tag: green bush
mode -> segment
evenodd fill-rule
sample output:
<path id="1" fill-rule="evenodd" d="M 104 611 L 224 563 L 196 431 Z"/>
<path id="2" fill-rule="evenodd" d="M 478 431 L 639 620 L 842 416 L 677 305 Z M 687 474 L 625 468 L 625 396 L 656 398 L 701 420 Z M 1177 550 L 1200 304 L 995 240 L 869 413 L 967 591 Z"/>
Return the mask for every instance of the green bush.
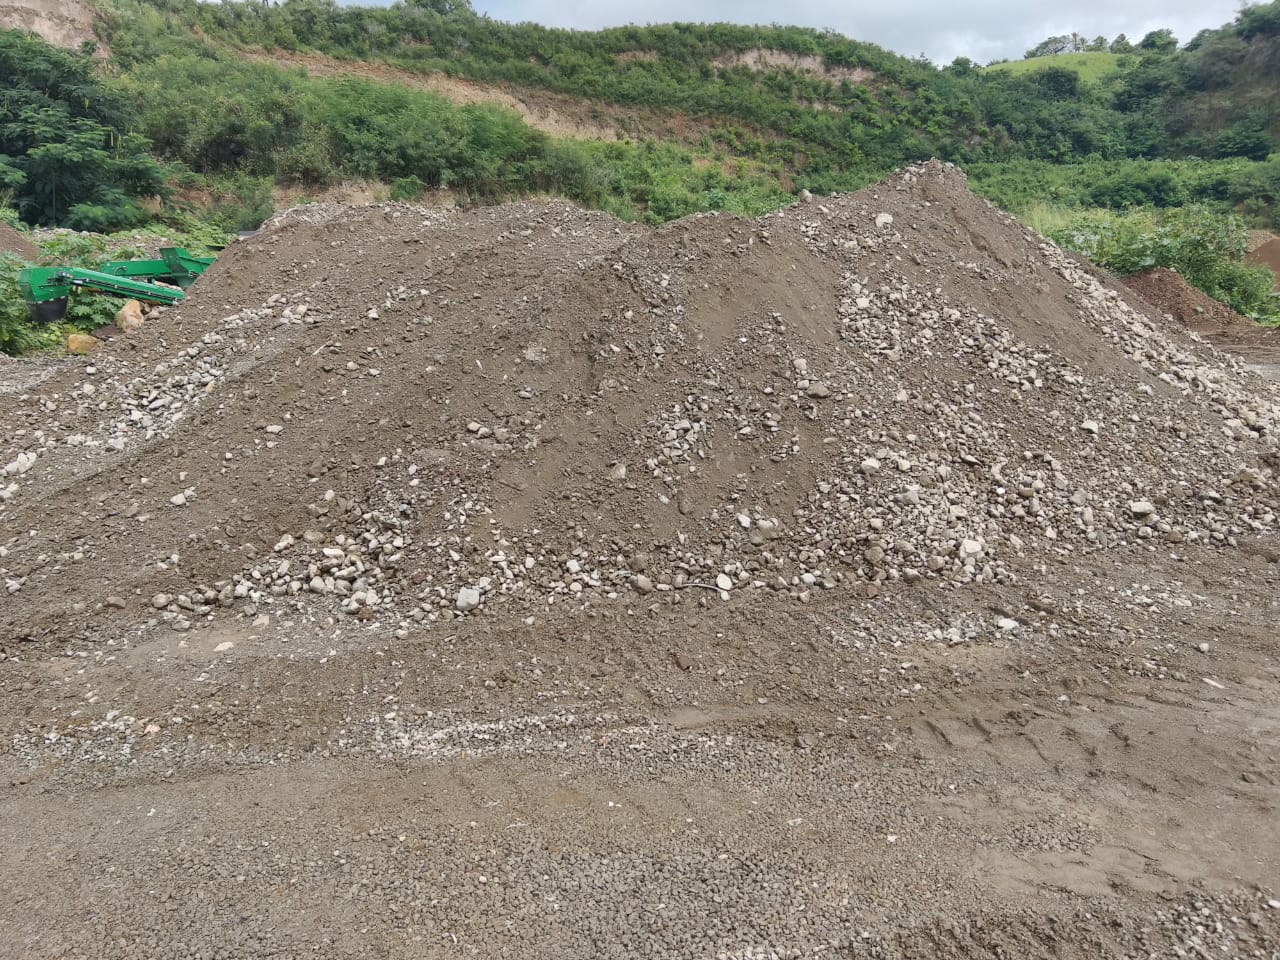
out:
<path id="1" fill-rule="evenodd" d="M 1269 269 L 1250 266 L 1244 261 L 1248 239 L 1242 220 L 1199 205 L 1158 213 L 1142 211 L 1120 216 L 1090 215 L 1050 233 L 1056 242 L 1123 276 L 1158 267 L 1176 270 L 1192 285 L 1244 315 L 1266 320 L 1280 318 L 1280 307 L 1275 294 L 1275 277 Z"/>
<path id="2" fill-rule="evenodd" d="M 217 227 L 228 233 L 257 230 L 274 212 L 274 195 L 270 180 L 241 174 L 218 182 L 214 190 L 214 202 L 211 208 L 205 212 L 205 217 Z"/>
<path id="3" fill-rule="evenodd" d="M 411 202 L 422 198 L 426 185 L 416 176 L 394 179 L 390 188 L 390 199 L 399 202 Z"/>
<path id="4" fill-rule="evenodd" d="M 1187 189 L 1171 171 L 1146 164 L 1134 164 L 1098 184 L 1091 192 L 1091 201 L 1100 206 L 1116 209 L 1144 206 L 1167 207 L 1181 206 L 1190 200 Z"/>
<path id="5" fill-rule="evenodd" d="M 132 226 L 144 219 L 135 199 L 164 193 L 164 170 L 149 153 L 151 143 L 133 132 L 133 114 L 126 98 L 98 78 L 91 56 L 61 50 L 30 34 L 0 29 L 0 129 L 0 186 L 27 223 L 89 225 L 105 228 Z"/>
<path id="6" fill-rule="evenodd" d="M 0 353 L 15 355 L 31 352 L 54 345 L 49 331 L 35 327 L 30 321 L 28 310 L 20 294 L 17 279 L 18 272 L 28 264 L 11 254 L 0 254 Z"/>

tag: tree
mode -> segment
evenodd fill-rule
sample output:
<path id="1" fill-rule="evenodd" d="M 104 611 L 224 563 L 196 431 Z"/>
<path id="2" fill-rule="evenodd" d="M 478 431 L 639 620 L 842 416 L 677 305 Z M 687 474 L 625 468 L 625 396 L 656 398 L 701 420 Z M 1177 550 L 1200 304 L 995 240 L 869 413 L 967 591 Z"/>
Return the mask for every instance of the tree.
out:
<path id="1" fill-rule="evenodd" d="M 1139 42 L 1138 49 L 1142 51 L 1163 55 L 1176 51 L 1178 42 L 1172 31 L 1166 28 L 1148 32 Z"/>
<path id="2" fill-rule="evenodd" d="M 474 15 L 474 10 L 469 0 L 409 0 L 409 5 L 413 7 L 434 12 L 442 16 L 463 15 Z"/>
<path id="3" fill-rule="evenodd" d="M 1025 52 L 1024 59 L 1033 59 L 1046 56 L 1059 55 L 1072 49 L 1074 35 L 1061 35 L 1050 37 Z"/>
<path id="4" fill-rule="evenodd" d="M 1280 36 L 1280 3 L 1273 2 L 1269 4 L 1259 4 L 1245 7 L 1239 12 L 1236 22 L 1237 30 L 1242 38 L 1249 39 L 1259 36 Z"/>
<path id="5" fill-rule="evenodd" d="M 1078 96 L 1080 85 L 1080 77 L 1076 71 L 1059 67 L 1048 67 L 1035 72 L 1034 78 L 1038 86 L 1052 99 L 1061 101 L 1072 99 Z"/>
<path id="6" fill-rule="evenodd" d="M 1127 54 L 1134 52 L 1134 46 L 1128 39 L 1124 33 L 1120 33 L 1111 43 L 1109 47 L 1109 51 L 1114 54 Z"/>
<path id="7" fill-rule="evenodd" d="M 136 199 L 157 194 L 163 189 L 163 169 L 149 154 L 150 143 L 139 136 L 121 133 L 133 124 L 123 100 L 97 79 L 88 54 L 74 54 L 53 47 L 33 35 L 0 30 L 0 86 L 7 92 L 0 102 L 0 180 L 24 220 L 33 223 L 62 224 L 99 229 L 134 225 L 146 217 Z"/>
<path id="8" fill-rule="evenodd" d="M 1260 117 L 1249 117 L 1224 130 L 1218 137 L 1215 146 L 1215 154 L 1219 157 L 1244 157 L 1251 160 L 1265 160 L 1274 147 L 1271 137 L 1267 133 Z"/>

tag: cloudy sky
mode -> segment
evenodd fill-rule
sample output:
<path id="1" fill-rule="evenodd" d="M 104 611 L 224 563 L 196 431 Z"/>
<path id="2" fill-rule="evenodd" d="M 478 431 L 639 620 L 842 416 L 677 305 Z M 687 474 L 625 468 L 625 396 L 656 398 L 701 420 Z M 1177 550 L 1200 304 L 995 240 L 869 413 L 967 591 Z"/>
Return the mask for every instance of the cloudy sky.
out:
<path id="1" fill-rule="evenodd" d="M 693 22 L 782 23 L 832 29 L 908 56 L 923 54 L 942 65 L 963 54 L 982 64 L 996 58 L 1020 59 L 1026 50 L 1047 37 L 1077 31 L 1091 37 L 1101 34 L 1111 38 L 1122 32 L 1135 41 L 1150 30 L 1168 26 L 1183 43 L 1204 27 L 1216 27 L 1234 19 L 1240 0 L 1079 0 L 1053 3 L 1012 0 L 892 0 L 841 2 L 837 0 L 793 0 L 783 3 L 760 0 L 634 0 L 473 0 L 474 9 L 501 21 L 534 21 L 545 25 L 589 29 L 633 23 Z"/>

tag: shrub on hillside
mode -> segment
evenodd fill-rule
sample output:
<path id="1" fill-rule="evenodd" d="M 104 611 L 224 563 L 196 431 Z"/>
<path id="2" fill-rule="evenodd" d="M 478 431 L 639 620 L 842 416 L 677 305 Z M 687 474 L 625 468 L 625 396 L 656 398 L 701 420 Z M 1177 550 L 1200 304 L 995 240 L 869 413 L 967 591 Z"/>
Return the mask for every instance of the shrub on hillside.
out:
<path id="1" fill-rule="evenodd" d="M 1280 317 L 1280 306 L 1275 295 L 1275 276 L 1267 269 L 1248 265 L 1244 259 L 1247 248 L 1247 232 L 1240 218 L 1197 205 L 1168 212 L 1137 212 L 1120 216 L 1089 215 L 1051 232 L 1051 237 L 1062 246 L 1081 252 L 1095 262 L 1123 276 L 1160 266 L 1177 271 L 1192 285 L 1243 314 L 1261 319 Z"/>

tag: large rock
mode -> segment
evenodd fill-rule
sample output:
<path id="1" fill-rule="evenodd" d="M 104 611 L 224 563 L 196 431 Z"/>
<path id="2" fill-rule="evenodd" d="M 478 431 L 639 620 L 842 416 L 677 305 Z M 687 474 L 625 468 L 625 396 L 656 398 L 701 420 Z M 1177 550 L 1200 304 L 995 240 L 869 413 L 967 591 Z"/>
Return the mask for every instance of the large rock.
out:
<path id="1" fill-rule="evenodd" d="M 123 332 L 130 332 L 141 327 L 145 323 L 142 307 L 138 300 L 127 300 L 116 316 L 116 326 Z"/>
<path id="2" fill-rule="evenodd" d="M 84 355 L 90 353 L 96 349 L 100 342 L 97 338 L 87 334 L 76 333 L 68 336 L 66 345 L 69 352 L 73 354 Z"/>
<path id="3" fill-rule="evenodd" d="M 456 600 L 456 607 L 459 612 L 468 612 L 474 610 L 480 605 L 481 597 L 480 591 L 475 588 L 465 586 L 459 589 Z"/>

